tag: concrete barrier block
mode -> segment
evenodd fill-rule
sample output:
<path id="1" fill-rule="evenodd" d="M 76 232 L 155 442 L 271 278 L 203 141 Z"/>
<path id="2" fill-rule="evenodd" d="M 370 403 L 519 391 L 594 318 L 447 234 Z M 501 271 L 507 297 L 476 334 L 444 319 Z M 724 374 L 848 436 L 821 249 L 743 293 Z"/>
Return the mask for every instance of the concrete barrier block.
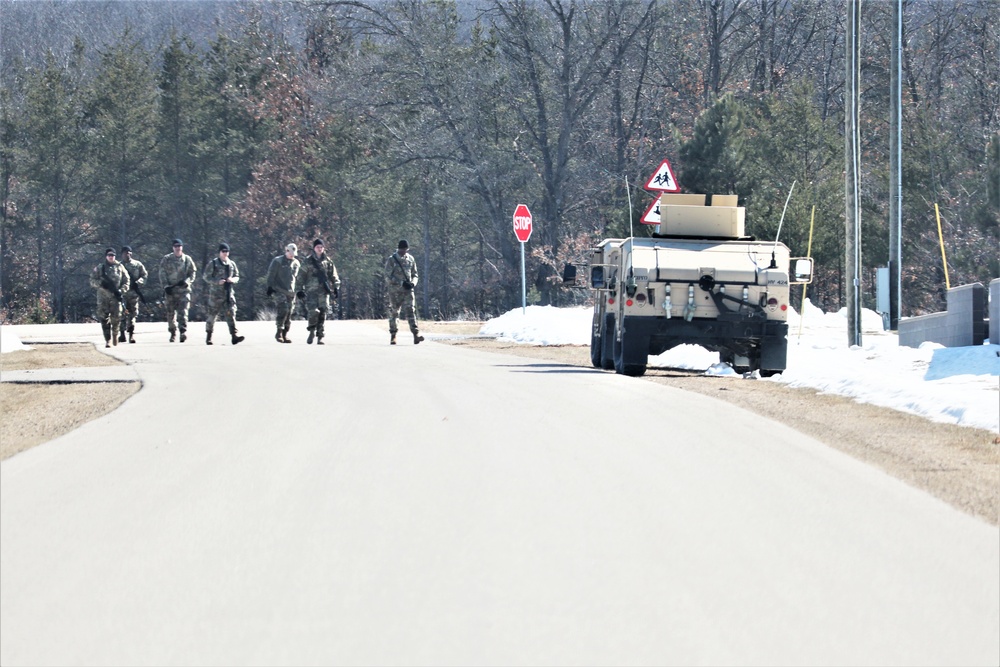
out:
<path id="1" fill-rule="evenodd" d="M 947 347 L 958 347 L 980 345 L 987 339 L 988 329 L 986 322 L 988 297 L 987 291 L 982 284 L 976 283 L 950 289 L 947 293 L 947 311 L 911 318 L 901 319 L 899 323 L 899 342 L 900 346 L 917 347 L 922 343 L 928 341 L 938 343 Z M 1000 293 L 1000 280 L 992 282 L 998 283 L 996 290 Z M 995 288 L 991 282 L 991 292 Z"/>

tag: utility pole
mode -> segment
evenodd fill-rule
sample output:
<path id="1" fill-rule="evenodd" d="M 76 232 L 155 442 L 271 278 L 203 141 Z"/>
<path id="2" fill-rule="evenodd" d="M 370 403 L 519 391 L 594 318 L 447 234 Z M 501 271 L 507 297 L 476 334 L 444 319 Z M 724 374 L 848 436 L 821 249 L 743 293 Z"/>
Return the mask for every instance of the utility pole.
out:
<path id="1" fill-rule="evenodd" d="M 901 117 L 902 17 L 903 13 L 902 0 L 893 0 L 893 26 L 890 83 L 890 187 L 889 228 L 889 328 L 894 331 L 898 330 L 898 322 L 901 315 L 901 246 L 902 224 L 901 129 L 902 122 Z"/>
<path id="2" fill-rule="evenodd" d="M 845 152 L 845 244 L 846 292 L 848 331 L 848 345 L 861 346 L 860 266 L 861 262 L 860 215 L 859 195 L 860 191 L 860 133 L 859 126 L 860 104 L 860 0 L 846 0 L 848 16 L 847 25 L 846 54 Z"/>

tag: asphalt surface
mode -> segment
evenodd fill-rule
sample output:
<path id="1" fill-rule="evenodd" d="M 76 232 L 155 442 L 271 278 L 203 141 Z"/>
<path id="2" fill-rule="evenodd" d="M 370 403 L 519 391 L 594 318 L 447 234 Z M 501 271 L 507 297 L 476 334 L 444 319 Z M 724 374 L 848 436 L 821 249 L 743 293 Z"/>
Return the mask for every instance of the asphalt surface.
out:
<path id="1" fill-rule="evenodd" d="M 325 347 L 306 346 L 300 321 L 292 345 L 278 345 L 268 323 L 241 323 L 248 340 L 234 348 L 217 324 L 216 346 L 204 346 L 203 324 L 194 324 L 187 344 L 168 344 L 163 324 L 143 326 L 139 343 L 112 349 L 141 379 L 144 388 L 115 412 L 0 464 L 0 664 L 961 664 L 1000 663 L 1000 530 L 779 424 L 706 397 L 607 373 L 425 342 L 389 347 L 387 332 L 366 323 L 332 322 Z M 98 340 L 96 324 L 14 328 L 23 340 Z"/>

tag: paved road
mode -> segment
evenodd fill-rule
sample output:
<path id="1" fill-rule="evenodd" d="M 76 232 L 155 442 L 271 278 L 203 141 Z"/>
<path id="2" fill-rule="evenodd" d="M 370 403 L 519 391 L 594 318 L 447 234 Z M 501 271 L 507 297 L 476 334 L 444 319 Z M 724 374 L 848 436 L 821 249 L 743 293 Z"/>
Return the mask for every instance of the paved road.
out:
<path id="1" fill-rule="evenodd" d="M 166 343 L 162 331 L 114 351 L 133 364 L 145 387 L 116 412 L 0 464 L 0 663 L 12 664 L 964 664 L 1000 663 L 1000 531 L 783 426 L 704 397 L 610 374 L 435 344 L 388 346 L 385 332 L 365 323 L 332 324 L 326 347 L 276 344 L 267 324 L 245 324 L 246 343 L 205 347 L 200 330 L 185 345 Z M 67 341 L 91 328 L 23 329 L 22 336 L 53 334 Z"/>

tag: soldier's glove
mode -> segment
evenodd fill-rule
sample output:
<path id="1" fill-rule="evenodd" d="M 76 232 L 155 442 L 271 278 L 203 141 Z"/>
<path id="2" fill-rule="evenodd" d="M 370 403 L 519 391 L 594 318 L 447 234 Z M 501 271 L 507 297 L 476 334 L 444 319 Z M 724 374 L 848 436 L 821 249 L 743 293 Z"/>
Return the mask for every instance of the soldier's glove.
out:
<path id="1" fill-rule="evenodd" d="M 165 296 L 167 296 L 171 295 L 174 288 L 174 286 L 167 286 L 169 287 L 165 287 L 163 291 Z"/>
<path id="2" fill-rule="evenodd" d="M 332 292 L 332 295 L 335 299 L 339 297 L 339 290 L 338 288 L 334 288 Z"/>
<path id="3" fill-rule="evenodd" d="M 305 295 L 306 296 L 304 291 L 300 291 L 296 292 L 296 297 L 300 299 L 305 299 Z"/>
<path id="4" fill-rule="evenodd" d="M 272 296 L 274 293 L 274 291 L 272 287 L 268 286 L 266 292 L 267 296 Z"/>
<path id="5" fill-rule="evenodd" d="M 412 282 L 408 281 L 403 281 L 402 286 L 405 289 L 410 290 L 414 288 L 414 286 Z"/>

